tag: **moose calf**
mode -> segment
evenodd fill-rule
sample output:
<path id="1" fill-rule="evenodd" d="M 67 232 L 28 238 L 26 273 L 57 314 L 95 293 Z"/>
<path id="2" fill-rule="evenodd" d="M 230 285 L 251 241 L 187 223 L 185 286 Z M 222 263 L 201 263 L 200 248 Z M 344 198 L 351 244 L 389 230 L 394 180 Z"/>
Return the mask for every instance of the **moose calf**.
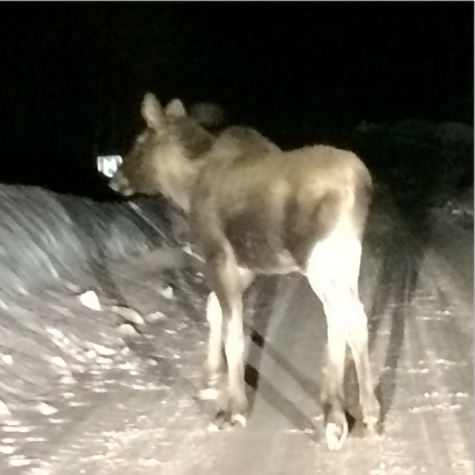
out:
<path id="1" fill-rule="evenodd" d="M 362 248 L 362 237 L 370 201 L 372 182 L 368 169 L 355 154 L 329 146 L 317 145 L 284 152 L 252 128 L 230 127 L 217 136 L 212 135 L 188 116 L 181 102 L 175 99 L 164 110 L 153 94 L 147 93 L 142 101 L 142 113 L 146 126 L 110 183 L 112 188 L 125 196 L 138 192 L 152 195 L 161 193 L 178 205 L 188 216 L 192 231 L 205 258 L 208 283 L 211 291 L 207 301 L 207 318 L 210 326 L 205 370 L 208 396 L 215 393 L 223 367 L 223 347 L 227 365 L 225 396 L 227 406 L 217 415 L 223 421 L 245 424 L 247 404 L 244 376 L 244 348 L 242 295 L 256 274 L 280 274 L 299 272 L 306 276 L 311 287 L 323 304 L 328 330 L 328 365 L 322 392 L 326 438 L 329 449 L 339 450 L 346 440 L 348 429 L 343 403 L 343 384 L 346 344 L 351 350 L 358 376 L 363 422 L 373 431 L 379 418 L 379 404 L 374 394 L 368 351 L 367 317 L 358 294 L 358 281 Z"/>

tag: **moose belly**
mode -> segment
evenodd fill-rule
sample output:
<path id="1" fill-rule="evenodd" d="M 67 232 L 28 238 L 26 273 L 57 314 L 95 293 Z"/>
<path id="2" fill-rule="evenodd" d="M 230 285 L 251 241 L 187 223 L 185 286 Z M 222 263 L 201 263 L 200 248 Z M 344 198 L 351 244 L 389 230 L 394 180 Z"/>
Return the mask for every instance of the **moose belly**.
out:
<path id="1" fill-rule="evenodd" d="M 232 224 L 227 226 L 226 232 L 226 236 L 232 247 L 237 260 L 240 266 L 248 268 L 257 273 L 272 274 L 284 274 L 300 270 L 299 267 L 291 253 L 284 246 L 285 239 L 281 231 L 277 228 L 270 227 L 264 228 L 263 223 L 239 222 L 235 220 Z"/>

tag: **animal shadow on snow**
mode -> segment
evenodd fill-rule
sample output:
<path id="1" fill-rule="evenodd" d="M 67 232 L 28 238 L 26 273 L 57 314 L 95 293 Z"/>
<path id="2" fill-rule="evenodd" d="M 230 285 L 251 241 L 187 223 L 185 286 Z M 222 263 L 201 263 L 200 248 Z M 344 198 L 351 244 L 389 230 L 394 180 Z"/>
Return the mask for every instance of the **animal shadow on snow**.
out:
<path id="1" fill-rule="evenodd" d="M 293 402 L 282 395 L 278 388 L 263 376 L 259 369 L 264 351 L 284 370 L 294 379 L 310 397 L 317 397 L 319 390 L 316 384 L 307 378 L 266 341 L 269 323 L 273 312 L 273 302 L 280 284 L 286 285 L 291 277 L 272 276 L 256 277 L 254 282 L 244 295 L 244 326 L 248 348 L 245 367 L 246 390 L 249 402 L 249 411 L 252 419 L 252 412 L 257 391 L 268 404 L 273 406 L 297 429 L 306 433 L 312 440 L 316 440 L 315 428 L 310 418 L 299 409 Z M 166 270 L 170 281 L 175 288 L 175 301 L 179 307 L 179 311 L 185 313 L 200 332 L 204 341 L 207 337 L 208 330 L 205 318 L 207 289 L 204 280 L 196 277 L 197 270 L 202 270 L 202 266 L 191 265 L 187 270 Z M 212 410 L 205 401 L 201 401 L 197 396 L 199 389 L 188 380 L 189 393 L 206 415 Z M 196 363 L 201 367 L 203 360 Z M 183 381 L 184 375 L 178 375 Z"/>
<path id="2" fill-rule="evenodd" d="M 376 197 L 369 217 L 365 242 L 365 253 L 377 261 L 377 275 L 372 277 L 375 283 L 372 301 L 367 305 L 369 326 L 369 349 L 371 353 L 374 348 L 379 330 L 385 318 L 389 323 L 389 339 L 384 362 L 377 364 L 383 371 L 375 391 L 381 406 L 381 424 L 384 424 L 385 418 L 393 403 L 396 387 L 396 374 L 400 359 L 405 335 L 407 318 L 411 318 L 411 305 L 418 282 L 420 270 L 424 255 L 423 239 L 417 238 L 412 229 L 411 220 L 401 214 L 392 202 Z M 418 230 L 424 228 L 424 216 L 420 215 L 418 221 Z M 365 259 L 362 261 L 362 274 L 365 274 Z M 381 226 L 380 217 L 384 216 L 385 225 Z"/>
<path id="3" fill-rule="evenodd" d="M 257 391 L 266 402 L 275 407 L 296 428 L 307 433 L 311 438 L 315 440 L 314 427 L 310 418 L 301 411 L 293 402 L 288 399 L 269 381 L 263 377 L 259 370 L 264 349 L 279 366 L 283 369 L 312 397 L 317 397 L 318 389 L 315 384 L 306 378 L 276 350 L 269 343 L 265 341 L 273 309 L 273 302 L 281 279 L 288 279 L 288 277 L 266 276 L 261 278 L 257 277 L 254 283 L 244 294 L 244 321 L 246 337 L 249 347 L 246 360 L 245 373 L 246 389 L 249 402 L 249 411 L 252 412 Z M 195 264 L 184 270 L 166 270 L 170 281 L 175 288 L 174 294 L 180 312 L 184 312 L 201 333 L 204 341 L 208 332 L 205 320 L 207 288 L 203 279 L 196 278 L 197 271 L 202 270 L 202 266 Z M 199 390 L 188 380 L 189 393 L 206 415 L 211 409 L 206 406 L 206 401 L 201 401 L 197 396 Z M 180 379 L 184 379 L 184 375 L 179 375 Z M 199 361 L 200 368 L 203 361 Z"/>
<path id="4" fill-rule="evenodd" d="M 259 369 L 261 364 L 264 351 L 312 398 L 318 397 L 319 390 L 315 382 L 308 379 L 292 364 L 283 357 L 266 339 L 270 321 L 273 311 L 273 302 L 279 290 L 279 284 L 287 285 L 292 277 L 286 276 L 266 276 L 261 278 L 258 277 L 246 296 L 245 302 L 245 329 L 249 344 L 249 349 L 246 360 L 245 373 L 250 412 L 252 413 L 257 392 L 270 405 L 274 407 L 297 429 L 306 433 L 312 440 L 316 440 L 315 427 L 310 418 L 298 407 L 281 393 L 278 388 L 263 376 Z"/>

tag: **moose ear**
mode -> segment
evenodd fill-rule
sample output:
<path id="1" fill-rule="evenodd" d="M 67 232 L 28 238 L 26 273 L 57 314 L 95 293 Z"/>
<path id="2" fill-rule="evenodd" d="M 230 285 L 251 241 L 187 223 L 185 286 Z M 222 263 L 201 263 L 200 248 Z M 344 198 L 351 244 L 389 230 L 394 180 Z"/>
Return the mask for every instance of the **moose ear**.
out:
<path id="1" fill-rule="evenodd" d="M 181 100 L 175 98 L 175 99 L 171 100 L 165 108 L 165 115 L 169 117 L 176 118 L 185 117 L 187 114 L 186 110 Z"/>
<path id="2" fill-rule="evenodd" d="M 142 116 L 147 124 L 147 126 L 151 128 L 155 128 L 159 127 L 163 120 L 163 113 L 162 108 L 160 103 L 154 94 L 150 93 L 146 93 L 144 96 L 141 107 Z"/>

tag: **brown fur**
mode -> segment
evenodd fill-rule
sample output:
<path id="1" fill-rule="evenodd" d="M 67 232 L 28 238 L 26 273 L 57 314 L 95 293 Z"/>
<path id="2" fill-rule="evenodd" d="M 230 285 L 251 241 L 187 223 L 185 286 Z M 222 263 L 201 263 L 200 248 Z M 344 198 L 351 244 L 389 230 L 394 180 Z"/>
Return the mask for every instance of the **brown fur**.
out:
<path id="1" fill-rule="evenodd" d="M 323 303 L 328 324 L 329 360 L 326 380 L 322 389 L 327 441 L 330 448 L 339 449 L 344 442 L 348 429 L 343 410 L 343 374 L 346 343 L 351 347 L 357 370 L 363 416 L 368 427 L 373 427 L 378 418 L 379 406 L 373 392 L 367 345 L 367 319 L 357 291 L 361 252 L 361 240 L 370 201 L 372 183 L 369 171 L 356 154 L 324 145 L 317 145 L 285 152 L 253 129 L 232 126 L 214 137 L 188 115 L 180 101 L 174 100 L 163 110 L 154 96 L 146 94 L 142 106 L 142 113 L 147 125 L 111 183 L 112 188 L 124 194 L 136 192 L 165 195 L 188 214 L 194 234 L 205 256 L 209 286 L 212 291 L 208 297 L 207 316 L 210 326 L 206 370 L 208 389 L 214 389 L 222 366 L 222 351 L 224 347 L 227 364 L 227 393 L 224 419 L 232 423 L 243 422 L 247 404 L 244 388 L 242 309 L 242 294 L 257 273 L 285 273 L 298 271 L 306 275 L 313 290 Z"/>
<path id="2" fill-rule="evenodd" d="M 191 201 L 192 221 L 200 242 L 206 252 L 212 253 L 216 246 L 216 241 L 226 240 L 230 242 L 237 257 L 239 265 L 259 272 L 270 273 L 278 272 L 283 255 L 288 268 L 301 269 L 304 265 L 311 247 L 333 229 L 342 215 L 347 215 L 355 227 L 361 232 L 368 205 L 371 180 L 368 171 L 354 154 L 323 146 L 316 146 L 290 152 L 238 154 L 225 161 L 220 155 L 208 160 L 201 168 L 199 176 L 192 190 Z M 358 195 L 358 201 L 354 196 L 355 191 Z"/>

